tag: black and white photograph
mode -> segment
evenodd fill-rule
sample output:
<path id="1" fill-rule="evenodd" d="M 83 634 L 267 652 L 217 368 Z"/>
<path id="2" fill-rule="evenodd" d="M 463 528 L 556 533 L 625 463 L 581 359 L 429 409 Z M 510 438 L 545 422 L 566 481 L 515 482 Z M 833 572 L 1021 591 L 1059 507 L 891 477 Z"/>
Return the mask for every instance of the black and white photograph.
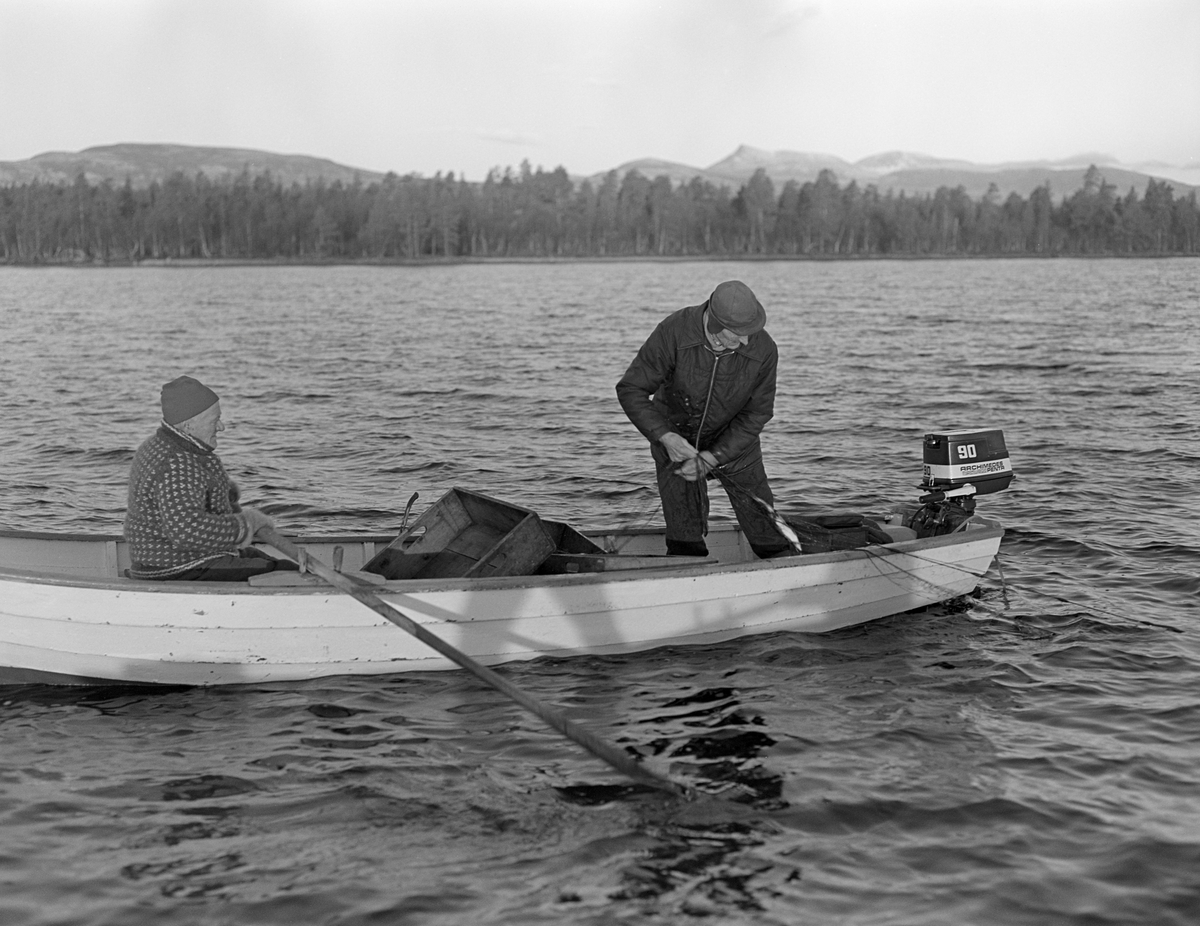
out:
<path id="1" fill-rule="evenodd" d="M 717 926 L 1195 926 L 1200 904 L 1200 2 L 1170 0 L 0 0 L 0 923 L 4 926 Z"/>

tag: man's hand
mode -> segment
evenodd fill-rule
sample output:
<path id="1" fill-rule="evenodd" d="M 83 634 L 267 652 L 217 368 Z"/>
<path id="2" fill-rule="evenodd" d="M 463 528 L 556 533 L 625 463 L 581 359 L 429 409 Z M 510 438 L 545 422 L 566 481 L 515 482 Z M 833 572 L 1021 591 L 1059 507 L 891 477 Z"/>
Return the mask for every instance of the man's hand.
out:
<path id="1" fill-rule="evenodd" d="M 660 442 L 674 463 L 683 463 L 692 459 L 697 455 L 696 449 L 685 439 L 680 435 L 674 432 L 667 432 L 660 438 Z"/>
<path id="2" fill-rule="evenodd" d="M 683 464 L 674 471 L 687 481 L 695 481 L 704 477 L 711 470 L 717 467 L 718 463 L 713 454 L 707 451 L 699 452 L 685 439 L 677 433 L 669 432 L 659 439 L 672 461 Z"/>
<path id="3" fill-rule="evenodd" d="M 248 507 L 242 509 L 241 514 L 246 520 L 248 527 L 247 537 L 242 542 L 241 546 L 248 546 L 253 543 L 256 532 L 265 529 L 274 529 L 274 522 L 269 516 L 257 509 Z"/>
<path id="4" fill-rule="evenodd" d="M 677 474 L 688 481 L 694 481 L 705 478 L 709 472 L 719 466 L 716 459 L 708 450 L 698 454 L 686 462 L 676 470 Z"/>

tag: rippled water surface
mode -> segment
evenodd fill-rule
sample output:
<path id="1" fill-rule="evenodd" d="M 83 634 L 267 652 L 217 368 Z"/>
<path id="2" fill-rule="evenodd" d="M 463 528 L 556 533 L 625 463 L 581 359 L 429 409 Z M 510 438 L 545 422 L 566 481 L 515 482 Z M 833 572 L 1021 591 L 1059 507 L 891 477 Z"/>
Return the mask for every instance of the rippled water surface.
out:
<path id="1" fill-rule="evenodd" d="M 0 689 L 0 924 L 414 924 L 503 923 L 1192 924 L 1200 908 L 1200 411 L 1200 266 L 1194 261 L 998 261 L 509 264 L 428 267 L 0 269 L 0 527 L 119 532 L 131 453 L 156 424 L 160 383 L 187 371 L 217 389 L 228 424 L 219 451 L 249 502 L 264 505 L 287 531 L 393 530 L 414 491 L 417 513 L 452 486 L 474 488 L 584 527 L 656 523 L 659 517 L 646 444 L 622 416 L 612 388 L 645 335 L 670 310 L 700 301 L 721 279 L 742 278 L 760 295 L 781 350 L 780 397 L 764 441 L 776 497 L 789 509 L 874 511 L 915 497 L 925 430 L 1001 426 L 1019 476 L 1009 491 L 979 501 L 1009 532 L 980 598 L 821 636 L 778 634 L 714 646 L 615 657 L 540 661 L 503 670 L 514 683 L 687 782 L 731 787 L 725 798 L 684 804 L 629 783 L 463 672 L 219 689 Z"/>

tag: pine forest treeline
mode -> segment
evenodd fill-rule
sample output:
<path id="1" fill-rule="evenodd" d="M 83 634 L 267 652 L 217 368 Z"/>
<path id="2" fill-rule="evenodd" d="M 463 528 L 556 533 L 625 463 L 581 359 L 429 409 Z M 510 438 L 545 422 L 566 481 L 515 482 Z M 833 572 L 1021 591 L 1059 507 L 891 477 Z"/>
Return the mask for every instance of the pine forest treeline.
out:
<path id="1" fill-rule="evenodd" d="M 786 182 L 780 190 L 761 169 L 737 191 L 698 179 L 676 186 L 668 178 L 611 172 L 599 182 L 574 183 L 563 168 L 533 170 L 526 161 L 519 170 L 492 171 L 481 184 L 447 175 L 430 178 L 391 175 L 369 185 L 315 182 L 285 185 L 267 173 L 214 180 L 180 173 L 146 188 L 87 181 L 81 174 L 73 184 L 28 183 L 0 188 L 0 260 L 10 263 L 113 262 L 172 259 L 337 260 L 671 256 L 791 256 L 1156 255 L 1200 253 L 1200 211 L 1194 191 L 1177 198 L 1167 182 L 1149 180 L 1145 190 L 1120 193 L 1093 165 L 1081 189 L 1055 203 L 1047 187 L 1038 188 L 1026 199 L 1015 193 L 1002 199 L 995 187 L 975 201 L 960 187 L 922 196 L 880 191 L 874 185 L 842 184 L 827 170 L 811 183 Z"/>

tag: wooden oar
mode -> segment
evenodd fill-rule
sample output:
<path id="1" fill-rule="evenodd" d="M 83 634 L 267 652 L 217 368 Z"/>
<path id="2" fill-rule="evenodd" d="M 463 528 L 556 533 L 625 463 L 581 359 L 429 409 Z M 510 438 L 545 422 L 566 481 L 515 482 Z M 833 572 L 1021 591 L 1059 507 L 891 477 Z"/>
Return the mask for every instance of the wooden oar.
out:
<path id="1" fill-rule="evenodd" d="M 259 529 L 257 536 L 323 580 L 349 595 L 507 696 L 584 749 L 627 776 L 689 799 L 695 796 L 694 790 L 670 780 L 642 766 L 620 749 L 574 723 L 561 714 L 522 691 L 499 675 L 449 644 L 350 577 L 336 571 L 318 559 L 302 553 L 295 544 L 274 530 Z"/>

